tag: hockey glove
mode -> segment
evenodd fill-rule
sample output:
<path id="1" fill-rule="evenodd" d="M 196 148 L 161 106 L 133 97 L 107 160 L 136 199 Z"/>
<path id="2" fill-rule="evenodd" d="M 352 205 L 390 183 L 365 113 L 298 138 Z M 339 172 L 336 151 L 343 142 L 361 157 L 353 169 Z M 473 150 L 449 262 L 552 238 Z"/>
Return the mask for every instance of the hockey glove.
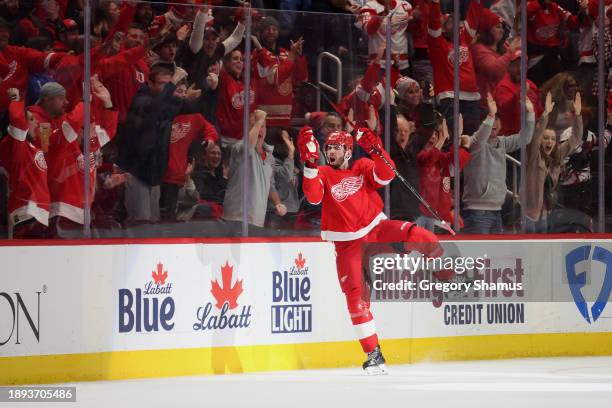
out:
<path id="1" fill-rule="evenodd" d="M 374 152 L 375 150 L 382 151 L 382 144 L 381 140 L 371 129 L 362 127 L 357 130 L 355 138 L 359 146 L 361 146 L 364 150 L 370 154 Z"/>
<path id="2" fill-rule="evenodd" d="M 305 166 L 313 168 L 317 167 L 320 155 L 319 150 L 318 142 L 314 136 L 312 129 L 308 126 L 304 126 L 300 131 L 298 138 L 298 146 L 301 160 Z"/>

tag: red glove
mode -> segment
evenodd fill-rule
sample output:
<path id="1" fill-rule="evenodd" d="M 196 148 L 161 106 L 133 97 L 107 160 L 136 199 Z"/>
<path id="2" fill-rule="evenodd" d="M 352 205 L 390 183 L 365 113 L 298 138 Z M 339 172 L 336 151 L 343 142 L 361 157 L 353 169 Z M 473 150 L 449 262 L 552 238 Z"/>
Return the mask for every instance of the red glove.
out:
<path id="1" fill-rule="evenodd" d="M 359 146 L 360 146 L 367 152 L 371 154 L 374 150 L 382 151 L 382 143 L 380 138 L 373 131 L 368 128 L 358 128 L 355 138 Z"/>
<path id="2" fill-rule="evenodd" d="M 308 167 L 316 167 L 320 156 L 318 143 L 313 133 L 312 129 L 308 126 L 304 126 L 300 131 L 298 138 L 298 147 L 301 161 Z"/>

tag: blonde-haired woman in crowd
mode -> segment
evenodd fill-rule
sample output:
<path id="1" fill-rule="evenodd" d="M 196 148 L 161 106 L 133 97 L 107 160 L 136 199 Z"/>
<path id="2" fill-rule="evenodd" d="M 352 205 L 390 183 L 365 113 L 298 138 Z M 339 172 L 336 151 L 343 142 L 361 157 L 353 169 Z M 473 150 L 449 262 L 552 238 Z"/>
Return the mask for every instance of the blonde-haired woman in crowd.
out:
<path id="1" fill-rule="evenodd" d="M 574 101 L 567 107 L 571 117 L 567 118 L 568 124 L 571 124 L 572 132 L 570 139 L 562 143 L 558 143 L 558 138 L 555 131 L 551 126 L 550 119 L 556 105 L 550 92 L 547 92 L 544 111 L 537 125 L 531 142 L 527 147 L 526 191 L 527 197 L 526 220 L 526 232 L 531 233 L 547 233 L 547 218 L 556 204 L 556 192 L 562 161 L 581 142 L 583 131 L 581 94 L 576 91 Z"/>

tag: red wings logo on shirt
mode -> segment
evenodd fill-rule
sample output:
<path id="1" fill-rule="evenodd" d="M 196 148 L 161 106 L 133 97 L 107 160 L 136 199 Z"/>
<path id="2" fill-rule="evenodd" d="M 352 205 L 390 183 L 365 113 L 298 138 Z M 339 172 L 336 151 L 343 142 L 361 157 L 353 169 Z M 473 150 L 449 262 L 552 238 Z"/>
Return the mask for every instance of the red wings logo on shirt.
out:
<path id="1" fill-rule="evenodd" d="M 331 192 L 333 197 L 339 202 L 346 200 L 349 196 L 354 194 L 362 187 L 363 183 L 363 175 L 359 176 L 355 176 L 345 178 L 335 185 L 331 187 Z"/>
<path id="2" fill-rule="evenodd" d="M 459 65 L 461 65 L 466 62 L 467 62 L 469 56 L 469 52 L 468 48 L 464 46 L 460 46 L 459 57 Z M 451 65 L 454 65 L 455 51 L 451 50 L 448 55 L 448 60 Z"/>
<path id="3" fill-rule="evenodd" d="M 41 171 L 46 172 L 47 170 L 47 164 L 43 152 L 39 150 L 40 151 L 37 151 L 34 157 L 34 161 L 36 165 Z"/>
<path id="4" fill-rule="evenodd" d="M 174 123 L 172 126 L 171 138 L 170 142 L 175 143 L 187 136 L 191 128 L 191 123 L 189 122 L 184 122 L 180 123 Z"/>
<path id="5" fill-rule="evenodd" d="M 5 81 L 9 79 L 14 75 L 17 70 L 18 65 L 17 61 L 13 60 L 8 65 L 8 69 L 9 67 L 7 74 L 3 77 L 5 78 L 0 78 L 0 81 Z"/>
<path id="6" fill-rule="evenodd" d="M 450 192 L 451 186 L 451 182 L 450 177 L 443 177 L 442 181 L 443 191 L 446 192 Z"/>
<path id="7" fill-rule="evenodd" d="M 236 109 L 241 109 L 244 105 L 244 90 L 234 94 L 231 100 L 232 106 Z M 249 93 L 249 103 L 251 107 L 254 102 L 255 98 L 255 93 L 251 90 Z"/>
<path id="8" fill-rule="evenodd" d="M 81 173 L 84 173 L 84 157 L 82 153 L 76 158 L 76 160 L 78 168 Z M 89 171 L 92 172 L 96 169 L 95 163 L 95 158 L 94 156 L 91 152 L 90 154 L 89 167 Z"/>
<path id="9" fill-rule="evenodd" d="M 283 83 L 282 82 L 278 88 L 278 90 L 279 94 L 283 96 L 287 96 L 291 94 L 293 89 L 292 88 L 292 79 L 293 78 L 289 77 Z"/>
<path id="10" fill-rule="evenodd" d="M 558 25 L 554 24 L 550 24 L 552 25 L 548 25 L 538 28 L 536 31 L 536 37 L 545 40 L 552 38 L 556 36 L 558 31 Z"/>

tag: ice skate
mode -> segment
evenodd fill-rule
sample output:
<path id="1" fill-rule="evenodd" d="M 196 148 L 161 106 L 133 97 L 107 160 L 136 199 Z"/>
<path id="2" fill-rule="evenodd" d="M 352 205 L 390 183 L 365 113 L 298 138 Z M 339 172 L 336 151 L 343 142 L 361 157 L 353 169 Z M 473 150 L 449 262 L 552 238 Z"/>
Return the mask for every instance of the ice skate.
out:
<path id="1" fill-rule="evenodd" d="M 367 360 L 363 364 L 363 368 L 365 372 L 369 375 L 387 375 L 388 373 L 385 363 L 385 360 L 378 344 L 375 349 L 367 354 Z"/>

